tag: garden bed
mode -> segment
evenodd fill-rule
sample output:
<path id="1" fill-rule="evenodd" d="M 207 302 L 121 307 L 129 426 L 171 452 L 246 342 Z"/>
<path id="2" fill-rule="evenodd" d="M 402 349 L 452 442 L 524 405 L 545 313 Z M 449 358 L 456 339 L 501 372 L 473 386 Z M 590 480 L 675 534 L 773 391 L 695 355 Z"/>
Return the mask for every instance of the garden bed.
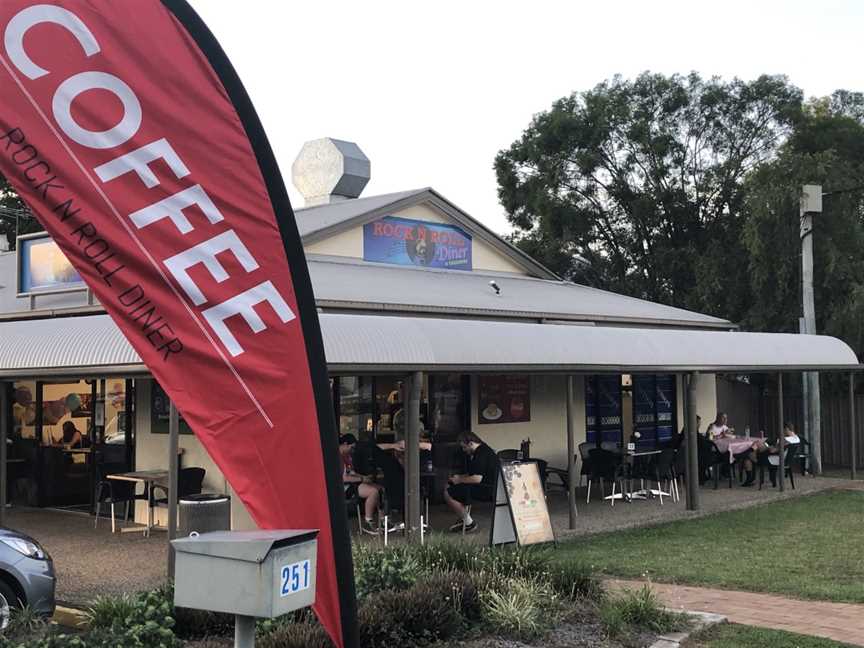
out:
<path id="1" fill-rule="evenodd" d="M 480 648 L 573 647 L 640 648 L 651 645 L 657 635 L 687 627 L 686 617 L 663 609 L 649 588 L 607 595 L 599 581 L 576 562 L 553 562 L 549 549 L 489 549 L 467 544 L 438 542 L 421 547 L 405 545 L 383 549 L 366 545 L 355 547 L 355 578 L 358 600 L 358 623 L 361 648 L 381 648 L 423 646 Z M 0 637 L 0 648 L 226 648 L 232 646 L 233 616 L 176 608 L 170 586 L 132 596 L 111 596 L 98 599 L 89 611 L 89 630 L 72 636 L 22 618 L 6 637 Z M 325 632 L 307 609 L 279 619 L 257 623 L 257 648 L 333 648 Z"/>

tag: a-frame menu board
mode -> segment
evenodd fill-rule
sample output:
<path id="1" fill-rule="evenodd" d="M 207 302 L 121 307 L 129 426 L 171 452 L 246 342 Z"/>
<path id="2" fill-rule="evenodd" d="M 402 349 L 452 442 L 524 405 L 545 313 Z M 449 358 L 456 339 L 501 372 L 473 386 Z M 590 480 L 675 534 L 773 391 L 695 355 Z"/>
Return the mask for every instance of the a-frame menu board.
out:
<path id="1" fill-rule="evenodd" d="M 516 543 L 521 546 L 552 542 L 556 542 L 537 463 L 528 461 L 524 462 L 501 463 L 496 490 L 496 497 L 490 533 L 490 545 L 496 545 Z"/>

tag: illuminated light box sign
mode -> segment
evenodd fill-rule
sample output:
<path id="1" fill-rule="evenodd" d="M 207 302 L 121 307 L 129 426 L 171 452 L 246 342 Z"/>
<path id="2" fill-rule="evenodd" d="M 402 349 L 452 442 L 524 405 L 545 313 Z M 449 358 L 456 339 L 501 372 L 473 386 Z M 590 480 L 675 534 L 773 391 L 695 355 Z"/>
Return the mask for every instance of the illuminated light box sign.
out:
<path id="1" fill-rule="evenodd" d="M 85 283 L 54 240 L 48 234 L 39 234 L 32 236 L 20 236 L 17 243 L 18 263 L 18 295 L 47 292 L 64 291 L 72 289 L 86 290 Z"/>
<path id="2" fill-rule="evenodd" d="M 401 265 L 466 270 L 472 270 L 472 237 L 458 227 L 437 223 L 387 216 L 377 221 L 364 225 L 364 260 L 369 261 Z"/>

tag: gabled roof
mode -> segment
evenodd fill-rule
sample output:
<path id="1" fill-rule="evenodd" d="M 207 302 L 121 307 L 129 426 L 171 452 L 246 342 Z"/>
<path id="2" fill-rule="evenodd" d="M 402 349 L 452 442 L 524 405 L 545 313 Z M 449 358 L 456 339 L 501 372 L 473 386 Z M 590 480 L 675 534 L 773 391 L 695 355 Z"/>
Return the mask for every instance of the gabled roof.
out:
<path id="1" fill-rule="evenodd" d="M 381 210 L 392 211 L 395 204 L 404 207 L 415 203 L 411 199 L 426 193 L 426 188 L 340 201 L 324 205 L 300 208 L 294 210 L 299 233 L 306 243 L 330 236 L 351 226 L 356 219 L 371 213 L 378 215 Z M 406 201 L 408 205 L 401 205 Z"/>
<path id="2" fill-rule="evenodd" d="M 540 320 L 540 319 L 639 325 L 729 329 L 735 326 L 727 320 L 559 280 L 540 279 L 500 273 L 484 273 L 375 264 L 341 258 L 309 255 L 307 260 L 318 307 L 385 312 L 411 312 L 461 317 L 466 316 Z M 499 296 L 489 284 L 494 280 L 501 290 Z"/>
<path id="3" fill-rule="evenodd" d="M 325 205 L 296 209 L 295 216 L 299 231 L 304 244 L 313 243 L 376 220 L 399 210 L 423 203 L 430 204 L 437 208 L 474 237 L 481 240 L 530 274 L 549 279 L 560 279 L 553 272 L 505 240 L 434 190 L 428 187 L 422 189 L 341 201 Z"/>

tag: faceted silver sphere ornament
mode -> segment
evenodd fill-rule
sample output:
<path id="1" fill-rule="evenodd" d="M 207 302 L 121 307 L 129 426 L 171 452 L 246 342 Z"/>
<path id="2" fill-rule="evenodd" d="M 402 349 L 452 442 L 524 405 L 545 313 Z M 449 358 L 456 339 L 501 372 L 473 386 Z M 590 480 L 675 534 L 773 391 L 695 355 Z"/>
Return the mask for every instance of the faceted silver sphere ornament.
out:
<path id="1" fill-rule="evenodd" d="M 323 138 L 306 142 L 292 165 L 292 179 L 295 186 L 304 198 L 306 206 L 320 205 L 359 197 L 369 180 L 371 172 L 370 160 L 355 143 L 329 138 Z"/>

